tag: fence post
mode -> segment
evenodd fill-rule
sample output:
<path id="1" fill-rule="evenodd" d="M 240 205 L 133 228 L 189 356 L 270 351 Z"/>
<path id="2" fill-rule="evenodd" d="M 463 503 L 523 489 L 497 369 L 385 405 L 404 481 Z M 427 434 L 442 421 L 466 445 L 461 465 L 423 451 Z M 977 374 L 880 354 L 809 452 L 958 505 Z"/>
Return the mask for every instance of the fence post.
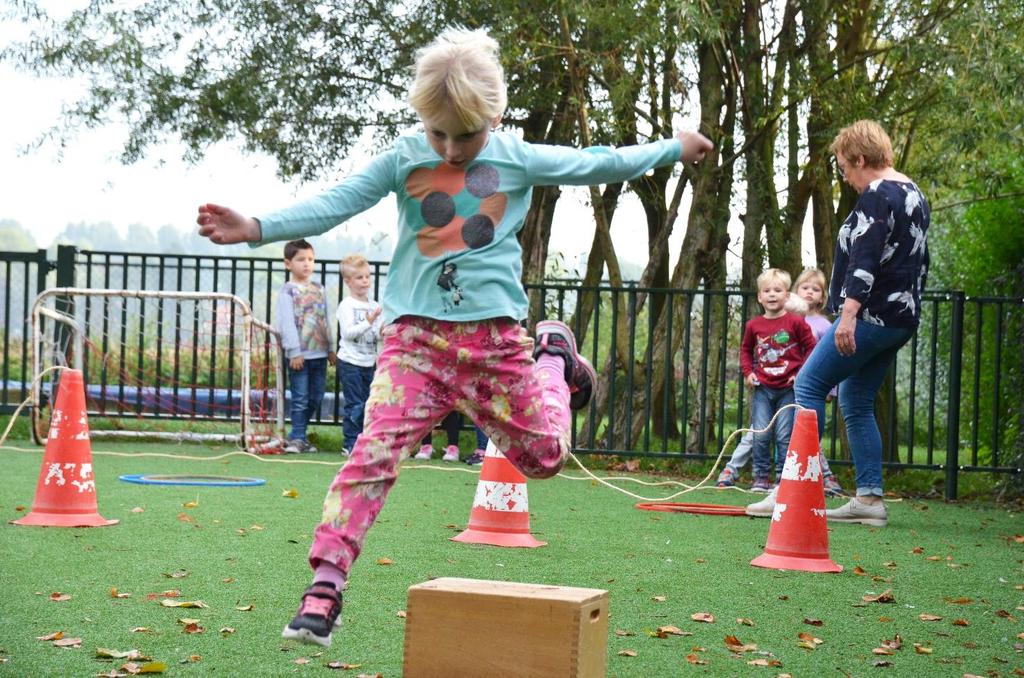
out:
<path id="1" fill-rule="evenodd" d="M 57 250 L 56 275 L 56 287 L 75 287 L 75 267 L 77 248 L 71 245 L 58 245 Z M 68 329 L 64 323 L 55 323 L 54 334 L 57 348 L 64 347 L 64 354 L 68 365 L 73 364 L 74 357 L 71 353 L 72 349 Z M 55 310 L 73 316 L 74 310 L 71 297 L 56 297 L 55 304 Z"/>
<path id="2" fill-rule="evenodd" d="M 947 407 L 947 443 L 945 471 L 946 475 L 945 496 L 947 500 L 957 499 L 958 486 L 959 460 L 959 449 L 962 355 L 963 351 L 963 334 L 965 295 L 963 291 L 955 290 L 950 293 L 952 304 L 950 328 L 950 353 Z"/>

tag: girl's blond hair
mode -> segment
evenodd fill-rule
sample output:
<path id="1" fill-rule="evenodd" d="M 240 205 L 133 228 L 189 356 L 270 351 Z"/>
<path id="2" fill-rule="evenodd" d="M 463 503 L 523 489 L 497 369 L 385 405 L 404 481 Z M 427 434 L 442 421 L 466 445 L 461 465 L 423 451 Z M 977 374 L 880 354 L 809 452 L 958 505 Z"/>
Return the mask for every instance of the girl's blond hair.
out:
<path id="1" fill-rule="evenodd" d="M 882 169 L 893 166 L 893 151 L 890 138 L 882 126 L 873 120 L 860 120 L 847 127 L 842 128 L 833 141 L 829 150 L 836 155 L 842 155 L 845 159 L 856 161 L 857 157 L 863 156 L 866 167 Z"/>
<path id="2" fill-rule="evenodd" d="M 343 258 L 340 263 L 340 267 L 342 278 L 345 279 L 352 275 L 355 270 L 369 266 L 368 261 L 362 254 L 350 254 Z"/>
<path id="3" fill-rule="evenodd" d="M 454 27 L 443 32 L 429 45 L 421 49 L 417 55 L 415 77 L 409 96 L 410 103 L 422 119 L 435 119 L 452 111 L 468 132 L 480 129 L 502 115 L 507 105 L 507 91 L 503 70 L 498 59 L 499 44 L 483 30 L 471 31 Z"/>
<path id="4" fill-rule="evenodd" d="M 796 293 L 800 285 L 809 280 L 814 279 L 819 285 L 822 291 L 822 298 L 820 307 L 816 309 L 810 309 L 810 311 L 820 311 L 826 307 L 828 299 L 828 285 L 824 274 L 821 270 L 814 268 L 808 268 L 801 273 L 793 284 L 791 291 Z"/>

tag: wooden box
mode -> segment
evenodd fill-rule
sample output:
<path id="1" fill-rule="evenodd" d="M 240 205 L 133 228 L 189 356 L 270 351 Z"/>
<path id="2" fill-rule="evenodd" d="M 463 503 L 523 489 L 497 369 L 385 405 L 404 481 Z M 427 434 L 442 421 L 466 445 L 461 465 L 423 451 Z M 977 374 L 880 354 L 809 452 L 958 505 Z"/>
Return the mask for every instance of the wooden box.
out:
<path id="1" fill-rule="evenodd" d="M 410 678 L 443 676 L 447 678 L 489 676 L 543 678 L 605 678 L 608 620 L 608 594 L 605 590 L 455 578 L 439 578 L 410 587 L 408 594 L 403 677 Z"/>

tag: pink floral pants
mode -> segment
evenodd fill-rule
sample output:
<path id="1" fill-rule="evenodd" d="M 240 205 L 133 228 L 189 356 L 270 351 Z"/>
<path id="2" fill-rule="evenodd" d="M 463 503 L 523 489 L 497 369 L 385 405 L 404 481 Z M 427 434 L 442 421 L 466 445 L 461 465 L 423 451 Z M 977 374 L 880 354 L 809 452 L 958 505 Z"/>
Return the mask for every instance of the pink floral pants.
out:
<path id="1" fill-rule="evenodd" d="M 570 448 L 569 391 L 561 369 L 537 365 L 532 358 L 533 341 L 519 324 L 509 318 L 462 323 L 413 317 L 403 317 L 383 329 L 383 345 L 366 405 L 364 432 L 358 438 L 351 456 L 332 482 L 325 500 L 322 520 L 316 529 L 309 560 L 314 569 L 322 560 L 337 566 L 346 576 L 398 475 L 399 462 L 417 450 L 423 437 L 454 408 L 477 423 L 508 459 L 527 476 L 540 479 L 555 475 L 564 465 Z"/>

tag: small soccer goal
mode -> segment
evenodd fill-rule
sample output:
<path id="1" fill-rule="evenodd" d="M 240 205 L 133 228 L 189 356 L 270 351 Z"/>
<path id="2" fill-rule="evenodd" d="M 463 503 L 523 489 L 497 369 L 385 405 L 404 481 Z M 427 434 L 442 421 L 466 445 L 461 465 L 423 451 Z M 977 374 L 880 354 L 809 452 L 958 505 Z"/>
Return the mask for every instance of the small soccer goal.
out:
<path id="1" fill-rule="evenodd" d="M 255 452 L 270 452 L 281 447 L 284 436 L 284 359 L 279 335 L 271 326 L 255 317 L 247 301 L 228 293 L 154 291 L 117 289 L 53 288 L 38 294 L 32 309 L 33 354 L 32 431 L 37 444 L 47 439 L 51 404 L 61 372 L 50 367 L 72 367 L 83 372 L 91 436 L 104 437 L 237 441 L 242 448 Z"/>

